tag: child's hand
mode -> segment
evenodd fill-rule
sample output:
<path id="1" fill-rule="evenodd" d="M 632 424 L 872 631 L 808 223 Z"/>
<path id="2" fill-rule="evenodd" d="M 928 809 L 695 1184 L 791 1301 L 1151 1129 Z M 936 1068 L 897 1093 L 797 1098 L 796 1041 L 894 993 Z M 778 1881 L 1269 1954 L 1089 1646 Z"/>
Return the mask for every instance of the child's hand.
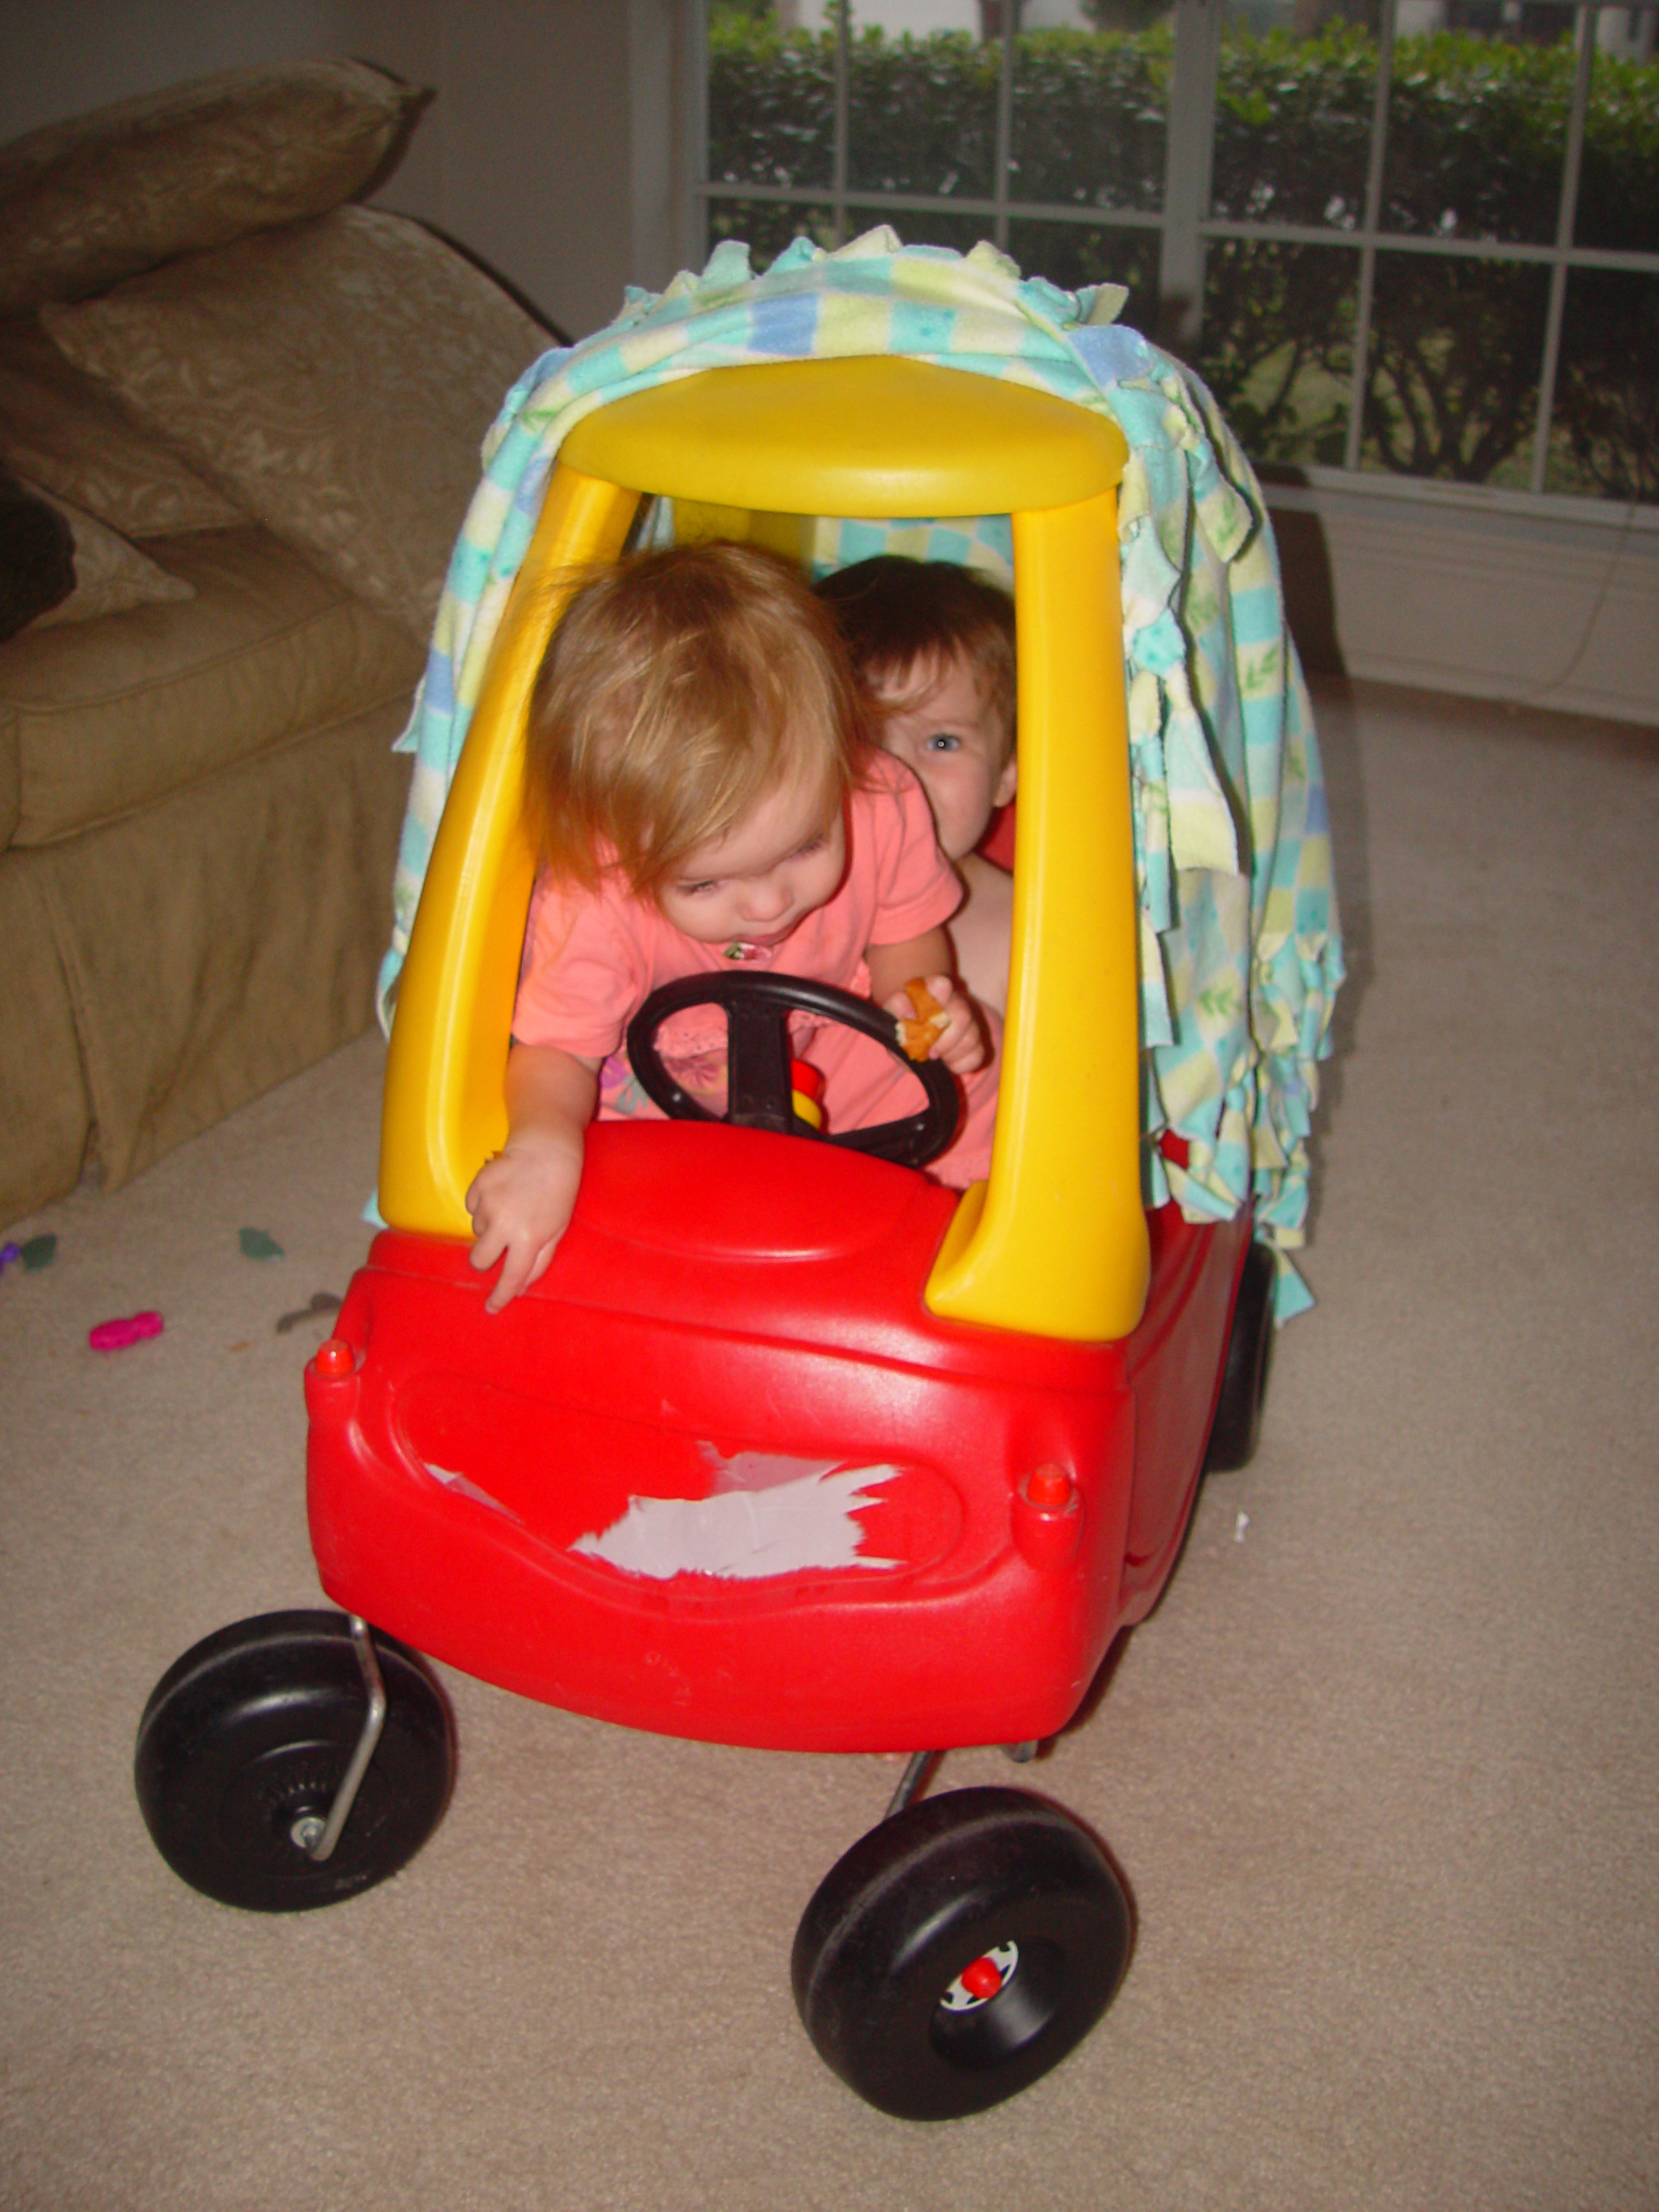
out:
<path id="1" fill-rule="evenodd" d="M 899 1018 L 905 1049 L 916 1058 L 940 1058 L 957 1076 L 972 1074 L 984 1065 L 988 1057 L 988 1046 L 976 1007 L 951 976 L 942 973 L 921 978 L 885 1001 L 886 1009 Z M 926 996 L 918 1003 L 917 984 Z M 931 1012 L 923 1012 L 931 1001 Z"/>
<path id="2" fill-rule="evenodd" d="M 470 1255 L 471 1266 L 484 1273 L 505 1254 L 499 1277 L 486 1302 L 486 1310 L 493 1313 L 542 1277 L 570 1219 L 581 1178 L 583 1152 L 579 1140 L 573 1147 L 566 1137 L 538 1132 L 510 1139 L 507 1147 L 479 1171 L 465 1197 L 476 1238 Z"/>

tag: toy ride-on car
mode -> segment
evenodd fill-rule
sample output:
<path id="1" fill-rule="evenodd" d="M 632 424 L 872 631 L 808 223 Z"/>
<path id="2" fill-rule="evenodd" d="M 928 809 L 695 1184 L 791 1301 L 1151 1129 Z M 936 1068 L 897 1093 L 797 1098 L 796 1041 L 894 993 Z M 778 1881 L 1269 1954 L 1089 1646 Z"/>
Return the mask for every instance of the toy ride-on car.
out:
<path id="1" fill-rule="evenodd" d="M 332 1613 L 273 1614 L 219 1632 L 179 1660 L 149 1701 L 137 1751 L 138 1796 L 157 1845 L 185 1879 L 230 1903 L 276 1911 L 345 1897 L 403 1865 L 442 1813 L 454 1755 L 447 1707 L 416 1652 L 533 1698 L 631 1726 L 748 1746 L 915 1754 L 890 1812 L 824 1878 L 799 1923 L 791 1978 L 805 2028 L 827 2063 L 878 2107 L 920 2119 L 982 2108 L 1036 2079 L 1084 2037 L 1114 1994 L 1129 1947 L 1129 1912 L 1118 1875 L 1084 1824 L 1032 1792 L 1002 1787 L 920 1794 L 933 1753 L 988 1743 L 1025 1755 L 1071 1721 L 1117 1630 L 1148 1612 L 1174 1561 L 1207 1451 L 1236 1463 L 1253 1447 L 1268 1344 L 1271 1264 L 1244 1217 L 1205 1227 L 1142 1205 L 1135 885 L 1115 495 L 1127 448 L 1109 419 L 1053 396 L 976 375 L 882 356 L 714 369 L 593 411 L 564 440 L 447 801 L 403 973 L 387 1075 L 378 1197 L 386 1222 L 307 1374 L 309 1532 Z M 505 1135 L 503 1073 L 533 864 L 518 822 L 523 724 L 531 680 L 573 570 L 621 550 L 643 498 L 673 501 L 676 526 L 804 547 L 810 518 L 1012 517 L 1020 748 L 1011 982 L 989 1179 L 959 1196 L 918 1172 L 954 1128 L 953 1081 L 935 1069 L 912 1116 L 877 1132 L 815 1131 L 791 1084 L 787 1022 L 797 1007 L 892 1033 L 869 1003 L 785 978 L 715 979 L 729 1014 L 728 1116 L 714 1123 L 675 1092 L 650 1043 L 679 985 L 648 1003 L 629 1034 L 630 1056 L 669 1117 L 595 1124 L 574 1219 L 544 1277 L 498 1315 L 486 1314 L 462 1193 Z"/>

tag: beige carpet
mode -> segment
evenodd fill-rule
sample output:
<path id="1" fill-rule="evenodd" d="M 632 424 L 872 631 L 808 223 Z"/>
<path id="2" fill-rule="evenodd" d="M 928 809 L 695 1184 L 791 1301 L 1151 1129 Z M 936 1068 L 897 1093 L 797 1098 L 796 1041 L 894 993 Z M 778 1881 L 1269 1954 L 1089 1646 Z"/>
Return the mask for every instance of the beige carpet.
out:
<path id="1" fill-rule="evenodd" d="M 1024 2096 L 972 2121 L 926 2129 L 878 2117 L 820 2067 L 795 2021 L 785 1972 L 795 1920 L 823 1872 L 885 1804 L 890 1765 L 716 1750 L 615 1732 L 450 1676 L 462 1758 L 454 1804 L 427 1849 L 394 1882 L 334 1910 L 279 1920 L 237 1914 L 186 1890 L 150 1849 L 130 1789 L 132 1732 L 150 1684 L 188 1643 L 242 1614 L 318 1600 L 303 1527 L 302 1367 L 324 1325 L 275 1332 L 277 1317 L 344 1283 L 365 1243 L 356 1211 L 373 1176 L 379 1050 L 365 1039 L 105 1198 L 90 1185 L 10 1233 L 57 1232 L 56 1262 L 0 1279 L 3 1866 L 0 2202 L 8 2208 L 499 2209 L 1084 2207 L 1090 2212 L 1315 2212 L 1332 2207 L 1607 2212 L 1659 2205 L 1659 1416 L 1655 1414 L 1659 738 L 1370 689 L 1320 698 L 1355 973 L 1322 1127 L 1320 1199 L 1308 1271 L 1321 1303 L 1281 1338 L 1262 1450 L 1249 1471 L 1210 1484 L 1163 1605 L 1126 1643 L 1093 1710 L 1027 1777 L 1101 1830 L 1134 1886 L 1138 1947 L 1119 2001 L 1074 2057 Z M 116 1357 L 87 1351 L 88 1325 L 145 1306 L 164 1311 L 166 1335 Z M 944 1783 L 1014 1778 L 990 1751 L 952 1758 Z M 242 1227 L 269 1230 L 283 1257 L 242 1257 Z"/>

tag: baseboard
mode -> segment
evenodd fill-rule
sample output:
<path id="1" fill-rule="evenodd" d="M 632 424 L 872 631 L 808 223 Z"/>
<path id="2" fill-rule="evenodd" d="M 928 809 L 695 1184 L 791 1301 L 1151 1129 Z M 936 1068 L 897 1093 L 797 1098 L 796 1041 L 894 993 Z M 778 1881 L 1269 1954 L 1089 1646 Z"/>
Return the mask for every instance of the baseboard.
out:
<path id="1" fill-rule="evenodd" d="M 1269 491 L 1292 627 L 1305 664 L 1313 670 L 1659 726 L 1659 535 L 1644 513 L 1638 526 L 1559 521 L 1541 515 L 1488 514 L 1274 486 Z"/>

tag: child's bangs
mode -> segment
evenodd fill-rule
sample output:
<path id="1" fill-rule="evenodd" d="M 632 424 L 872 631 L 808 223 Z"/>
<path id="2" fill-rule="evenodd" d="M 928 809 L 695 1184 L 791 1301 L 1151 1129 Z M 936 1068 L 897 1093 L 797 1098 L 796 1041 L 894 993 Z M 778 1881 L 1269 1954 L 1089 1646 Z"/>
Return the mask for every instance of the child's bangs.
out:
<path id="1" fill-rule="evenodd" d="M 779 624 L 774 636 L 755 638 L 752 652 L 736 645 L 675 673 L 642 710 L 626 751 L 632 772 L 613 789 L 620 814 L 611 840 L 633 891 L 652 896 L 690 854 L 728 836 L 762 799 L 780 786 L 801 783 L 821 791 L 826 816 L 839 805 L 855 779 L 863 739 L 856 696 L 835 659 L 827 664 L 796 627 Z"/>
<path id="2" fill-rule="evenodd" d="M 575 596 L 554 636 L 537 683 L 527 737 L 526 822 L 543 868 L 590 887 L 614 867 L 637 895 L 651 896 L 692 851 L 727 836 L 762 797 L 784 782 L 821 784 L 828 812 L 856 781 L 870 743 L 863 700 L 835 621 L 798 573 L 776 556 L 751 546 L 715 541 L 629 558 Z"/>
<path id="3" fill-rule="evenodd" d="M 943 682 L 952 663 L 960 661 L 971 671 L 977 689 L 1007 733 L 1008 752 L 1013 749 L 1016 709 L 1014 603 L 1001 585 L 976 570 L 948 562 L 923 562 L 896 555 L 879 555 L 826 576 L 817 588 L 821 600 L 831 608 L 867 685 L 905 687 L 907 704 Z"/>

